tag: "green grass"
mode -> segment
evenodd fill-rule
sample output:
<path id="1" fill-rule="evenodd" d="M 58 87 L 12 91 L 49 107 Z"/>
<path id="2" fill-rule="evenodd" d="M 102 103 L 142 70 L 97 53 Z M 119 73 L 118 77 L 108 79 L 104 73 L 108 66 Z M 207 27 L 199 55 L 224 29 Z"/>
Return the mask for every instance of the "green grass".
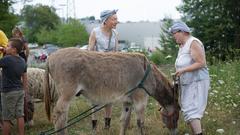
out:
<path id="1" fill-rule="evenodd" d="M 224 135 L 240 135 L 240 61 L 236 61 L 229 63 L 220 63 L 209 67 L 210 74 L 211 78 L 211 89 L 209 92 L 209 96 L 208 105 L 204 116 L 202 120 L 203 129 L 206 135 L 221 135 L 215 131 L 218 129 L 224 129 Z M 156 101 L 150 98 L 147 108 L 145 112 L 145 117 L 146 135 L 164 135 L 168 134 L 168 130 L 165 127 L 164 129 L 158 109 L 160 108 Z M 28 128 L 26 130 L 26 135 L 36 135 L 41 131 L 46 130 L 52 127 L 52 123 L 48 122 L 45 113 L 43 103 L 37 103 L 35 107 L 35 111 L 34 120 L 35 123 L 34 127 Z M 103 129 L 104 124 L 103 117 L 103 110 L 97 114 L 99 122 L 97 132 L 98 130 L 98 135 L 115 135 L 119 134 L 120 126 L 120 122 L 119 120 L 121 112 L 121 104 L 117 103 L 118 104 L 114 104 L 113 110 L 112 123 L 111 129 L 107 131 Z M 91 134 L 91 117 L 85 119 L 73 126 L 68 129 L 70 135 L 87 135 Z M 76 115 L 90 107 L 86 100 L 81 97 L 73 101 L 71 105 L 70 110 L 69 116 L 72 117 Z M 128 135 L 136 135 L 136 118 L 135 113 L 132 113 L 132 117 L 130 125 L 127 132 Z M 189 127 L 184 123 L 182 116 L 181 115 L 179 122 L 179 134 L 182 135 L 186 133 L 191 134 Z M 159 67 L 169 76 L 174 71 L 173 66 L 169 65 L 167 66 L 163 66 Z"/>

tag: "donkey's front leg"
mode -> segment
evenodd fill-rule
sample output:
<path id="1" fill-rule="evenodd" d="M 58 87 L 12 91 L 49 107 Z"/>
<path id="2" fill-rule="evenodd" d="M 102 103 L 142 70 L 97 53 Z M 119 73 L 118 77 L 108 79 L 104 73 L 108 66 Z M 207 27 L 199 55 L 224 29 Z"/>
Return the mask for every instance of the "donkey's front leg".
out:
<path id="1" fill-rule="evenodd" d="M 121 117 L 120 119 L 121 123 L 120 135 L 124 135 L 126 134 L 126 130 L 129 125 L 131 117 L 131 112 L 132 110 L 131 103 L 127 102 L 124 102 L 123 105 Z"/>
<path id="2" fill-rule="evenodd" d="M 138 134 L 139 135 L 145 135 L 144 128 L 144 113 L 145 107 L 141 106 L 143 107 L 137 109 L 136 107 L 137 120 Z"/>
<path id="3" fill-rule="evenodd" d="M 97 133 L 97 118 L 94 112 L 92 115 L 92 135 L 96 135 Z M 91 111 L 93 112 L 97 110 L 97 107 L 96 107 Z M 95 106 L 93 103 L 92 106 Z"/>

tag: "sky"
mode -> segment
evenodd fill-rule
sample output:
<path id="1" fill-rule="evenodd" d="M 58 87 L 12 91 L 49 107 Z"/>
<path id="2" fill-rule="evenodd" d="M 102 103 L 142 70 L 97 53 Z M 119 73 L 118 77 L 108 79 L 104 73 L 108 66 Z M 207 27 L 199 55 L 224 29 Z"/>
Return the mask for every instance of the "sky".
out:
<path id="1" fill-rule="evenodd" d="M 181 4 L 181 0 L 32 0 L 32 2 L 28 2 L 24 4 L 33 5 L 40 3 L 44 5 L 54 6 L 57 10 L 56 9 L 57 14 L 61 17 L 65 17 L 66 18 L 68 13 L 69 18 L 70 16 L 74 18 L 74 4 L 75 6 L 75 14 L 76 18 L 82 18 L 91 16 L 95 16 L 96 20 L 100 18 L 100 12 L 104 10 L 107 10 L 118 9 L 117 15 L 120 22 L 124 22 L 129 21 L 133 22 L 142 21 L 158 21 L 166 16 L 175 19 L 179 19 L 181 15 L 175 8 Z M 23 3 L 19 2 L 13 5 L 13 6 L 16 12 L 16 13 L 20 13 L 20 11 L 23 7 Z"/>

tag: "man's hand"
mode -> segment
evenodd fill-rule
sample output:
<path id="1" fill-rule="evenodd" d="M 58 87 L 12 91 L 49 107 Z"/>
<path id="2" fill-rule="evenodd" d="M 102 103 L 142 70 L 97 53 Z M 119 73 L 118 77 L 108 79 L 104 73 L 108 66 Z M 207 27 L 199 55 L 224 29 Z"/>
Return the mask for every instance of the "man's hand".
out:
<path id="1" fill-rule="evenodd" d="M 3 49 L 5 48 L 0 46 L 0 51 L 3 52 L 4 52 L 5 49 Z"/>

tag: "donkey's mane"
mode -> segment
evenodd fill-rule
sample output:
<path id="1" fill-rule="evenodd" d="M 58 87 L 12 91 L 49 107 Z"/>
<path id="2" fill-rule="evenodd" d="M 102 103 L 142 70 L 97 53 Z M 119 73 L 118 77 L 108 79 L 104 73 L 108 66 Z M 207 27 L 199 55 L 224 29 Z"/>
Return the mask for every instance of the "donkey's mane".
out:
<path id="1" fill-rule="evenodd" d="M 171 89 L 172 87 L 172 85 L 170 81 L 162 71 L 158 69 L 156 65 L 152 63 L 153 67 L 154 70 L 159 73 L 158 76 L 155 77 L 159 77 L 157 79 L 162 81 L 164 83 L 162 84 L 168 88 L 166 89 Z"/>

